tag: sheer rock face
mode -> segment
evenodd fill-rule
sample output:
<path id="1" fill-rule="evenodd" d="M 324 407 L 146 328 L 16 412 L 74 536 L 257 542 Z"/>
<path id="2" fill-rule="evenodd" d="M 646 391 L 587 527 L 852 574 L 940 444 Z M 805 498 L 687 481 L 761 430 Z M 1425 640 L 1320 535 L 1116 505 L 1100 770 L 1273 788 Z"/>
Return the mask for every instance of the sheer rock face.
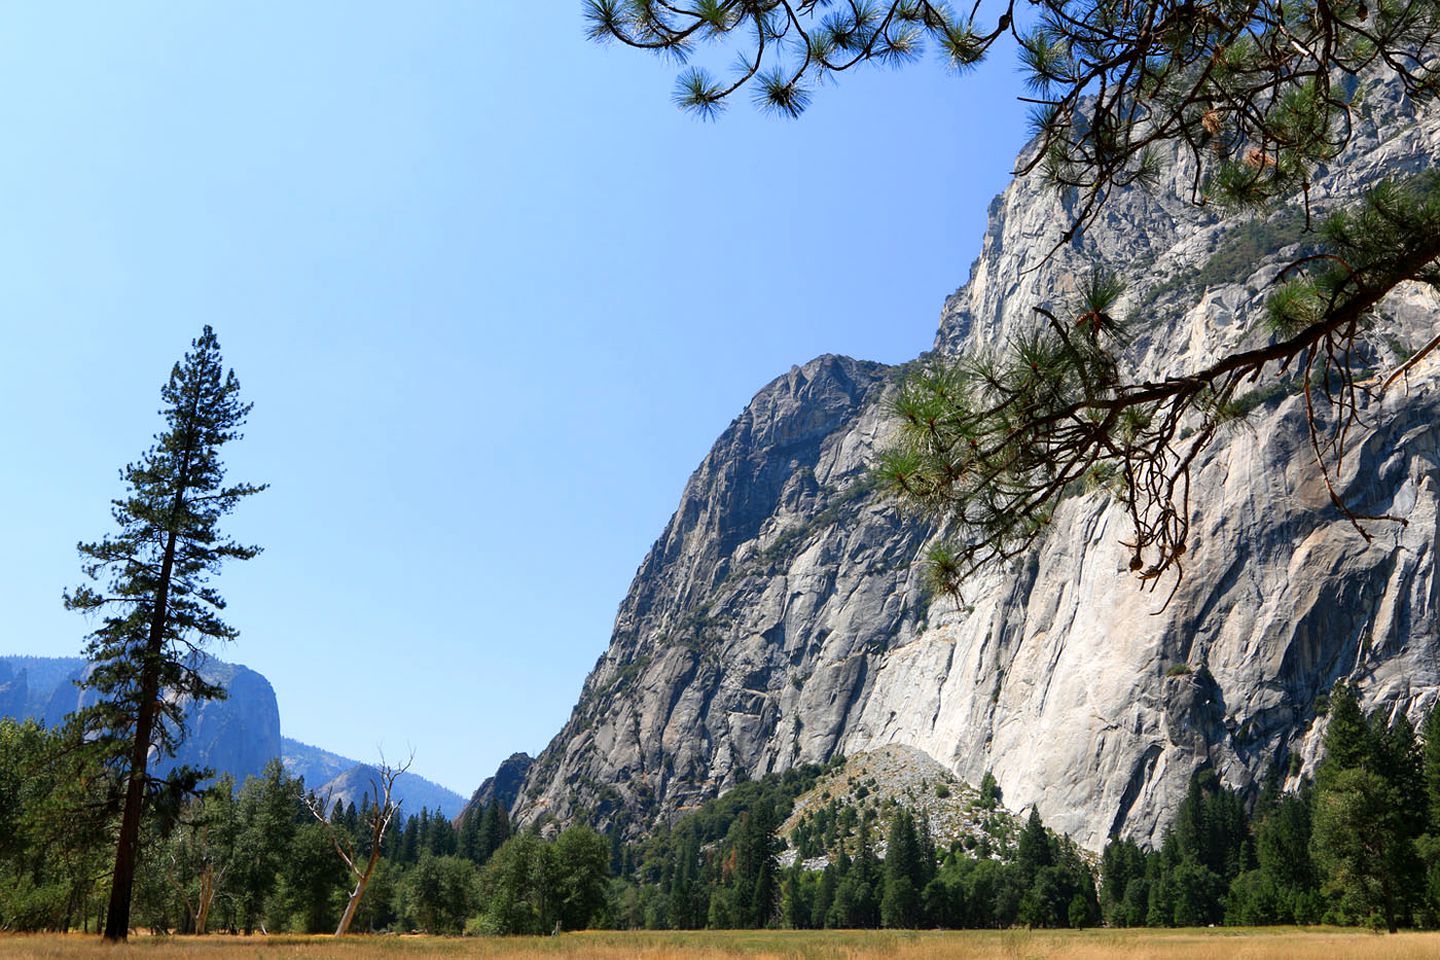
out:
<path id="1" fill-rule="evenodd" d="M 280 718 L 275 694 L 267 678 L 248 668 L 209 658 L 200 671 L 206 680 L 223 686 L 229 694 L 225 699 L 206 701 L 187 710 L 186 733 L 174 758 L 160 761 L 153 772 L 159 776 L 179 765 L 213 769 L 217 774 L 230 773 L 239 782 L 247 776 L 261 776 L 266 764 L 280 755 Z M 33 719 L 53 728 L 64 722 L 67 715 L 94 702 L 94 694 L 76 687 L 75 683 L 86 676 L 90 664 L 82 658 L 15 657 L 0 657 L 0 716 Z"/>
<path id="2" fill-rule="evenodd" d="M 1129 575 L 1125 517 L 1099 492 L 1064 503 L 1051 532 L 1032 555 L 969 586 L 965 606 L 924 595 L 913 560 L 935 531 L 874 495 L 864 482 L 866 465 L 890 428 L 885 398 L 895 371 L 845 358 L 821 357 L 768 385 L 729 428 L 688 483 L 680 507 L 642 566 L 569 722 L 531 768 L 514 811 L 522 822 L 588 816 L 604 824 L 670 816 L 748 776 L 895 743 L 921 749 L 973 784 L 992 769 L 1012 810 L 1035 805 L 1050 825 L 1097 849 L 1114 834 L 1157 840 L 1196 769 L 1211 764 L 1231 786 L 1250 787 L 1275 765 L 1294 780 L 1314 767 L 1323 726 L 1315 702 L 1341 676 L 1356 680 L 1366 705 L 1419 716 L 1440 690 L 1440 591 L 1435 570 L 1440 482 L 1440 363 L 1433 358 L 1364 412 L 1366 424 L 1337 485 L 1357 511 L 1407 518 L 1366 524 L 1370 542 L 1332 506 L 1308 445 L 1302 399 L 1290 395 L 1269 400 L 1200 460 L 1193 473 L 1194 528 L 1185 576 L 1170 604 Z M 1128 306 L 1146 319 L 1127 359 L 1138 376 L 1161 376 L 1204 365 L 1221 353 L 1262 342 L 1258 321 L 1269 286 L 1295 252 L 1298 223 L 1222 221 L 1189 203 L 1189 161 L 1175 157 L 1171 192 L 1116 196 L 1077 244 L 1055 250 L 1067 207 L 1035 181 L 1017 181 L 992 205 L 990 227 L 968 284 L 946 302 L 935 346 L 939 352 L 986 349 L 1033 322 L 1035 305 L 1059 309 L 1097 256 L 1129 279 Z M 1440 150 L 1440 123 L 1387 90 L 1376 91 L 1367 107 L 1388 122 L 1320 175 L 1311 195 L 1318 211 L 1387 175 L 1422 169 Z M 1440 300 L 1416 287 L 1389 298 L 1368 365 L 1384 371 L 1440 326 Z"/>

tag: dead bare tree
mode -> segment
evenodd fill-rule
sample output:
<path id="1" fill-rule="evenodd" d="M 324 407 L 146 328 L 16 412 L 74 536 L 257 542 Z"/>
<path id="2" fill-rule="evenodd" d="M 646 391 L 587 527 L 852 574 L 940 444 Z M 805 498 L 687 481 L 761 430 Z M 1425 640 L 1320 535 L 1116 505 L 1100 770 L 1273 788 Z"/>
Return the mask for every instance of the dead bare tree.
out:
<path id="1" fill-rule="evenodd" d="M 413 750 L 406 761 L 398 766 L 391 766 L 381 754 L 380 763 L 370 781 L 370 792 L 373 802 L 367 810 L 370 839 L 368 854 L 362 858 L 354 837 L 337 827 L 327 816 L 331 806 L 331 791 L 322 798 L 306 797 L 306 803 L 313 816 L 329 830 L 332 843 L 355 883 L 334 936 L 342 937 L 347 934 L 381 856 L 383 839 L 390 824 L 400 809 L 401 802 L 393 800 L 394 786 L 399 777 L 407 771 L 413 762 Z"/>
<path id="2" fill-rule="evenodd" d="M 198 875 L 199 887 L 197 896 L 192 902 L 188 885 L 180 878 L 187 865 L 181 864 L 178 855 L 172 851 L 170 858 L 170 869 L 167 874 L 167 878 L 179 897 L 193 923 L 193 931 L 198 937 L 208 933 L 208 919 L 216 894 L 229 870 L 229 863 L 218 867 L 208 853 L 204 854 Z"/>

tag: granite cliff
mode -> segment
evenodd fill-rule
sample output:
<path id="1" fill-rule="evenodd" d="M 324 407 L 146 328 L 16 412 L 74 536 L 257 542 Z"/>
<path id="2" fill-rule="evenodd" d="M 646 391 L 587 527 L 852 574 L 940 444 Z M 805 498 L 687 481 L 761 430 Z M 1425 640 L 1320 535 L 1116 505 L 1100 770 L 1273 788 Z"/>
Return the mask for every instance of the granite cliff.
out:
<path id="1" fill-rule="evenodd" d="M 274 692 L 266 677 L 243 666 L 227 663 L 209 658 L 201 671 L 207 681 L 223 686 L 229 694 L 225 700 L 206 701 L 187 713 L 187 731 L 174 758 L 161 764 L 162 771 L 180 764 L 232 774 L 238 781 L 261 774 L 267 763 L 279 756 L 281 743 L 279 710 Z M 82 658 L 55 658 L 0 656 L 0 716 L 31 718 L 53 727 L 86 702 L 87 693 L 74 685 L 85 676 L 90 663 Z"/>
<path id="2" fill-rule="evenodd" d="M 308 787 L 339 800 L 359 802 L 370 787 L 373 767 L 282 736 L 278 700 L 267 678 L 249 668 L 210 658 L 201 670 L 206 679 L 225 687 L 228 697 L 202 703 L 187 712 L 187 731 L 174 758 L 160 763 L 160 773 L 182 764 L 232 775 L 238 784 L 249 776 L 260 776 L 269 763 L 279 758 L 290 775 L 303 777 Z M 0 717 L 29 718 L 53 727 L 85 703 L 87 694 L 74 685 L 90 668 L 86 659 L 18 656 L 0 656 Z M 397 781 L 395 794 L 407 813 L 419 813 L 421 809 L 458 815 L 464 801 L 458 794 L 417 775 L 406 772 Z"/>
<path id="3" fill-rule="evenodd" d="M 518 751 L 501 763 L 493 775 L 484 780 L 468 802 L 466 809 L 479 811 L 493 803 L 498 803 L 506 809 L 513 807 L 535 758 Z"/>
<path id="4" fill-rule="evenodd" d="M 1366 707 L 1419 714 L 1440 691 L 1440 590 L 1435 569 L 1440 481 L 1440 366 L 1433 360 L 1364 411 L 1369 431 L 1346 464 L 1342 494 L 1364 512 L 1403 515 L 1409 522 L 1373 524 L 1370 544 L 1330 505 L 1308 449 L 1301 400 L 1282 388 L 1265 393 L 1246 423 L 1205 454 L 1194 473 L 1195 530 L 1187 573 L 1172 602 L 1142 588 L 1126 570 L 1125 521 L 1102 491 L 1067 500 L 1042 544 L 1031 555 L 972 584 L 962 605 L 925 594 L 913 559 L 936 531 L 877 496 L 866 481 L 866 468 L 890 428 L 886 399 L 899 370 L 829 355 L 795 368 L 765 387 L 726 431 L 684 488 L 679 508 L 639 569 L 610 639 L 566 725 L 530 768 L 513 810 L 520 822 L 587 818 L 636 830 L 723 790 L 738 778 L 891 745 L 915 747 L 973 784 L 992 769 L 1012 810 L 1036 806 L 1048 823 L 1094 849 L 1121 833 L 1150 842 L 1167 823 L 1194 771 L 1209 765 L 1232 787 L 1251 788 L 1274 767 L 1294 780 L 1314 768 L 1323 722 L 1316 702 L 1340 676 L 1358 683 Z M 1125 307 L 1147 318 L 1126 359 L 1140 376 L 1173 374 L 1263 337 L 1256 322 L 1276 273 L 1308 239 L 1303 212 L 1223 219 L 1188 202 L 1188 161 L 1176 155 L 1169 189 L 1116 195 L 1082 238 L 1049 256 L 1068 220 L 1066 203 L 1033 180 L 1017 180 L 991 206 L 989 227 L 968 283 L 946 302 L 933 349 L 946 354 L 1000 343 L 1033 320 L 1033 307 L 1060 304 L 1096 258 L 1120 270 L 1129 283 Z M 1427 168 L 1440 148 L 1440 115 L 1380 88 L 1365 103 L 1379 130 L 1361 133 L 1347 153 L 1319 174 L 1311 198 L 1318 213 L 1384 177 Z M 1364 365 L 1383 371 L 1436 332 L 1440 303 L 1433 290 L 1412 287 L 1390 296 Z"/>

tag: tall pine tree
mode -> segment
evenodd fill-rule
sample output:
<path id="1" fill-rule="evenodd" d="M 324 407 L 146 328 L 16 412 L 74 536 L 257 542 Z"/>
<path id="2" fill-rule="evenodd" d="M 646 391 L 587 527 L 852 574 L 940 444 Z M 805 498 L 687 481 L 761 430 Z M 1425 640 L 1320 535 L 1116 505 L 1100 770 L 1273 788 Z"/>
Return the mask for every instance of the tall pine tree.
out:
<path id="1" fill-rule="evenodd" d="M 162 388 L 164 429 L 138 461 L 122 469 L 127 494 L 113 503 L 112 515 L 120 531 L 97 542 L 78 544 L 86 577 L 102 587 L 85 584 L 64 595 L 65 607 L 101 618 L 85 649 L 94 666 L 84 684 L 97 700 L 78 717 L 123 784 L 124 799 L 104 935 L 110 942 L 127 939 L 143 807 L 156 786 L 149 765 L 152 748 L 170 755 L 184 731 L 184 709 L 188 703 L 223 697 L 225 691 L 201 677 L 206 642 L 234 639 L 238 633 L 219 618 L 226 603 L 209 581 L 226 560 L 252 559 L 260 550 L 222 537 L 216 525 L 241 499 L 265 489 L 263 485 L 227 484 L 219 449 L 236 438 L 251 406 L 240 401 L 238 379 L 224 369 L 217 338 L 208 324 Z"/>

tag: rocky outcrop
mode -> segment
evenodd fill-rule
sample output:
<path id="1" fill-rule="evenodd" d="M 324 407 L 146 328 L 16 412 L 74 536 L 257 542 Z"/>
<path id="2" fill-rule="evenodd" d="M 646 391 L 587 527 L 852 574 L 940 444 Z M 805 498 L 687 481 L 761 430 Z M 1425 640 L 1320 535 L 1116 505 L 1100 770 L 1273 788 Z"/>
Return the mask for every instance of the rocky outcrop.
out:
<path id="1" fill-rule="evenodd" d="M 753 775 L 832 754 L 865 698 L 875 657 L 925 614 L 911 582 L 911 559 L 927 532 L 875 501 L 866 482 L 866 459 L 885 420 L 880 402 L 892 375 L 886 366 L 824 356 L 786 374 L 767 386 L 724 434 L 687 484 L 680 507 L 643 564 L 620 610 L 612 643 L 591 674 L 568 724 L 531 768 L 516 810 L 526 822 L 550 814 L 563 820 L 584 814 L 608 823 L 637 811 L 683 808 L 713 795 L 740 775 Z"/>
<path id="2" fill-rule="evenodd" d="M 799 857 L 794 834 L 808 819 L 811 823 L 827 807 L 833 816 L 837 810 L 871 808 L 883 811 L 895 804 L 912 812 L 925 827 L 940 850 L 954 849 L 957 844 L 978 856 L 1012 859 L 1022 822 L 1000 804 L 1001 797 L 987 797 L 919 749 L 894 743 L 874 750 L 845 757 L 845 762 L 821 774 L 812 788 L 796 798 L 789 816 L 776 832 L 790 844 L 778 857 L 782 867 L 792 866 Z M 803 860 L 806 869 L 823 869 L 829 861 L 828 853 Z M 876 852 L 883 858 L 886 845 L 883 827 L 876 837 Z"/>
<path id="3" fill-rule="evenodd" d="M 897 371 L 845 358 L 821 357 L 767 385 L 729 428 L 687 484 L 676 514 L 643 564 L 569 722 L 531 768 L 514 811 L 521 822 L 582 817 L 639 828 L 719 792 L 739 777 L 899 743 L 925 752 L 972 784 L 992 769 L 1012 810 L 1036 805 L 1048 823 L 1094 849 L 1118 833 L 1151 841 L 1169 820 L 1194 770 L 1210 765 L 1231 785 L 1248 789 L 1275 767 L 1293 778 L 1312 769 L 1318 750 L 1317 698 L 1342 676 L 1357 681 L 1367 707 L 1419 714 L 1440 690 L 1440 590 L 1435 571 L 1440 480 L 1440 374 L 1433 360 L 1364 411 L 1368 432 L 1346 463 L 1341 492 L 1362 512 L 1403 516 L 1407 522 L 1370 524 L 1368 541 L 1331 506 L 1307 447 L 1302 402 L 1280 390 L 1201 459 L 1193 473 L 1194 533 L 1185 577 L 1171 602 L 1139 585 L 1126 570 L 1124 519 L 1100 491 L 1066 501 L 1043 543 L 1028 556 L 968 587 L 964 606 L 925 595 L 912 561 L 935 531 L 875 496 L 865 470 L 889 428 L 885 398 Z M 1267 289 L 1305 237 L 1303 214 L 1222 220 L 1191 204 L 1185 189 L 1115 196 L 1079 242 L 1056 249 L 1067 205 L 1034 181 L 1016 181 L 991 207 L 990 227 L 968 283 L 945 304 L 934 349 L 946 353 L 994 347 L 1032 322 L 1034 306 L 1060 306 L 1096 259 L 1119 269 L 1129 281 L 1128 310 L 1144 318 L 1126 361 L 1139 376 L 1173 374 L 1265 337 L 1258 323 Z M 1320 175 L 1311 196 L 1318 212 L 1383 177 L 1429 166 L 1440 147 L 1438 117 L 1381 88 L 1365 107 L 1385 122 Z M 1440 309 L 1434 292 L 1416 287 L 1390 297 L 1364 364 L 1383 369 L 1436 333 Z M 1189 184 L 1187 161 L 1174 157 L 1172 182 Z"/>
<path id="4" fill-rule="evenodd" d="M 223 686 L 230 693 L 226 699 L 205 702 L 187 712 L 187 732 L 173 759 L 161 763 L 158 773 L 182 764 L 232 774 L 238 782 L 246 777 L 261 774 L 266 764 L 280 755 L 280 719 L 275 693 L 264 676 L 243 666 L 225 663 L 211 658 L 200 671 L 207 681 Z M 89 662 L 81 658 L 16 657 L 0 657 L 0 715 L 35 719 L 51 727 L 64 721 L 65 717 L 87 703 L 88 693 L 75 686 L 86 674 Z"/>
<path id="5" fill-rule="evenodd" d="M 522 751 L 513 754 L 500 764 L 495 774 L 485 780 L 472 796 L 465 810 L 480 810 L 494 803 L 498 803 L 507 810 L 512 807 L 518 797 L 527 775 L 535 759 Z"/>

